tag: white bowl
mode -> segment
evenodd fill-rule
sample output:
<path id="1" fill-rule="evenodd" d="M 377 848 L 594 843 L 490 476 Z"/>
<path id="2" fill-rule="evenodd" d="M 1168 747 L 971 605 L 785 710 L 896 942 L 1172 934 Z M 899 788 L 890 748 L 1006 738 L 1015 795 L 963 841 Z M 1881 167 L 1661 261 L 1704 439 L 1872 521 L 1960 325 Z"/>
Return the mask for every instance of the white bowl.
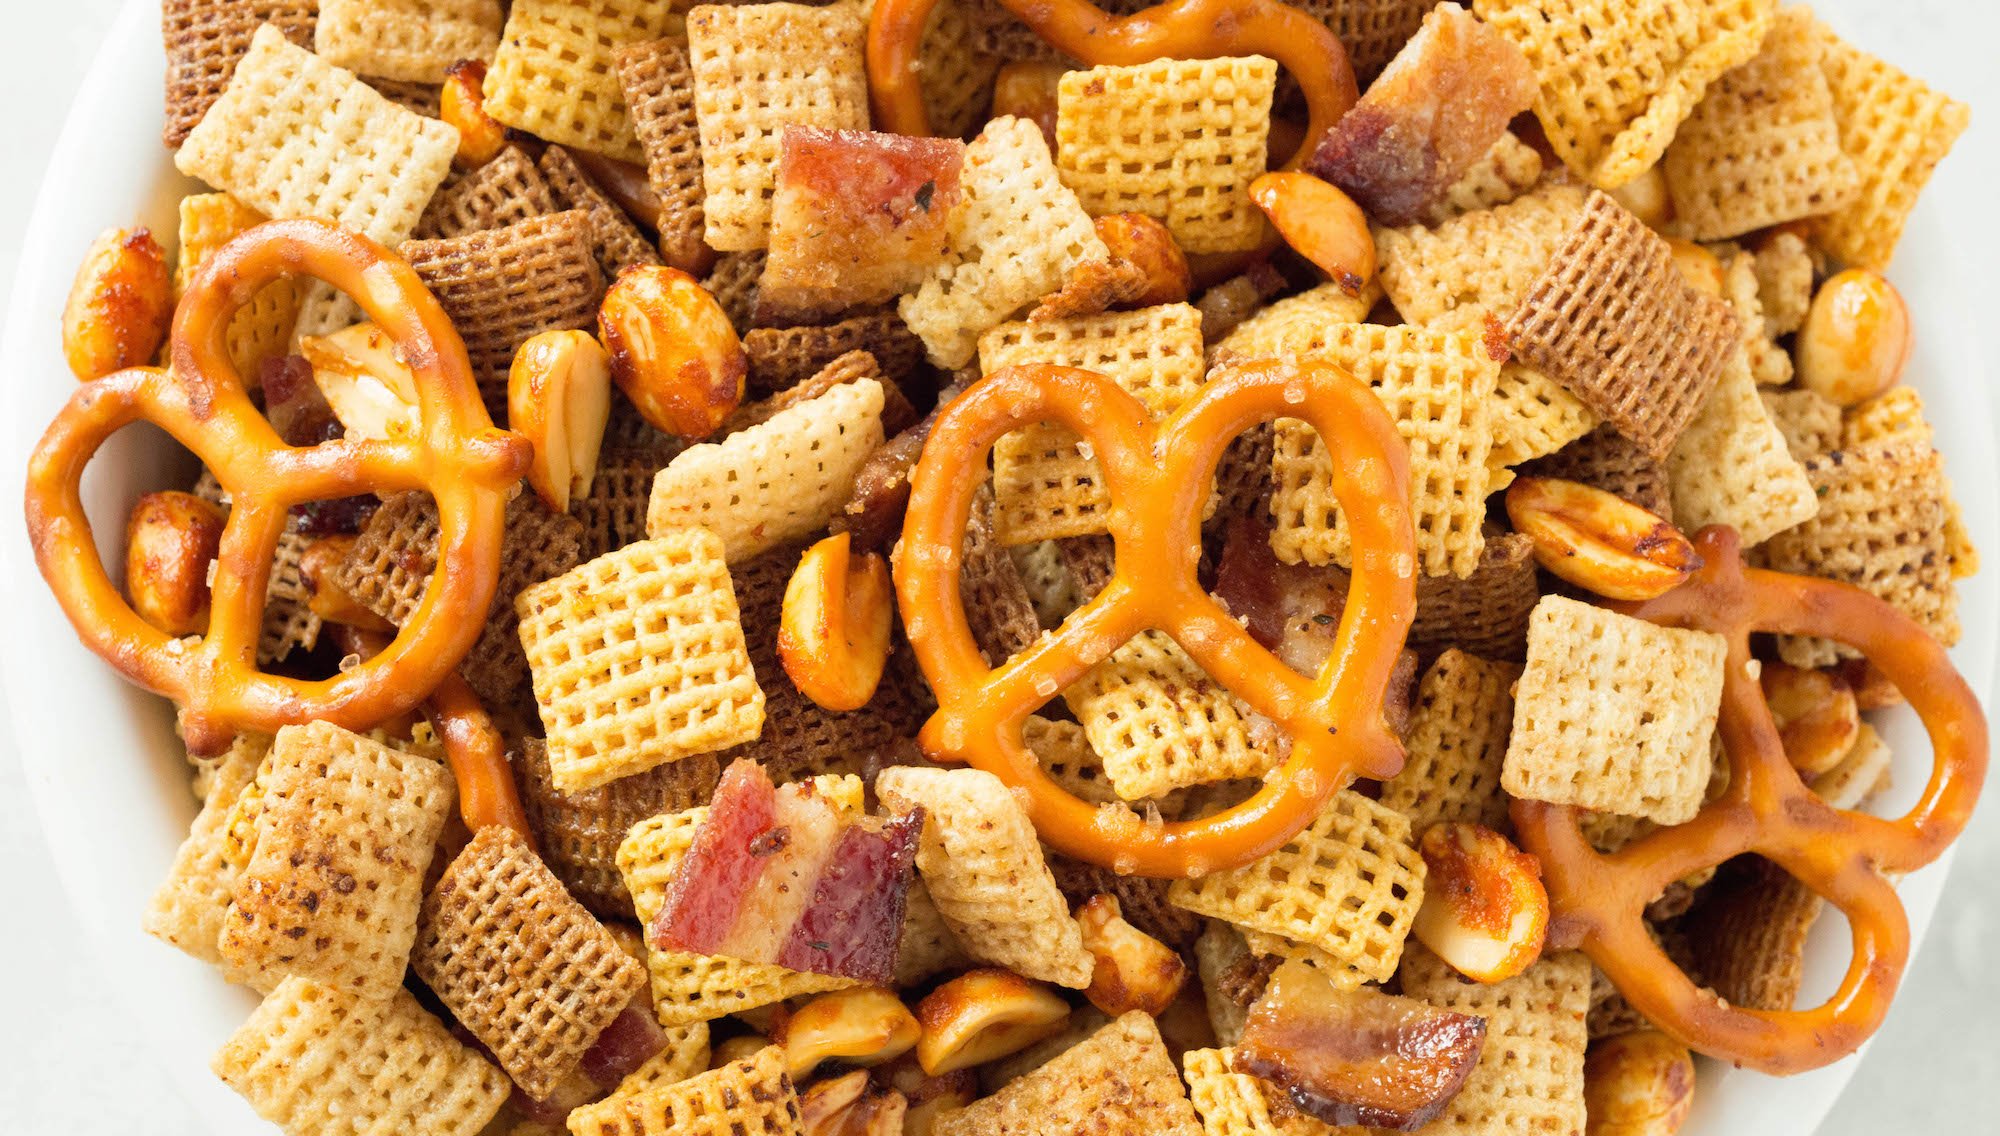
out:
<path id="1" fill-rule="evenodd" d="M 16 616 L 0 652 L 19 750 L 65 887 L 95 950 L 142 1030 L 211 1136 L 248 1136 L 271 1131 L 208 1071 L 208 1059 L 255 1005 L 253 995 L 224 983 L 214 971 L 140 932 L 140 915 L 196 811 L 166 702 L 127 685 L 80 644 L 36 572 L 18 512 L 0 527 L 0 574 Z M 177 231 L 176 202 L 189 188 L 159 144 L 162 58 L 153 0 L 131 0 L 110 31 L 55 152 L 28 233 L 0 360 L 6 382 L 0 501 L 20 502 L 27 453 L 74 386 L 59 353 L 59 314 L 78 259 L 102 228 L 142 221 L 166 239 Z M 1976 334 L 1962 300 L 1971 295 L 1939 219 L 1920 208 L 1894 274 L 1916 316 L 1919 343 L 1908 381 L 1924 393 L 1976 542 L 1989 551 L 2000 549 L 1992 427 Z M 1816 1127 L 1861 1058 L 1857 1057 L 1784 1081 L 1711 1065 L 1704 1069 L 1695 1116 L 1683 1132 L 1705 1136 L 1804 1136 Z M 156 431 L 141 427 L 112 440 L 87 478 L 85 500 L 98 532 L 116 535 L 131 501 L 141 492 L 180 483 L 189 459 Z M 1970 635 L 1953 655 L 1977 689 L 1992 689 L 1995 626 L 2000 626 L 2000 571 L 1990 571 L 1963 588 L 1962 612 Z M 1898 806 L 1924 781 L 1929 747 L 1912 715 L 1888 715 L 1884 730 L 1897 756 Z M 1830 988 L 1846 961 L 1845 931 L 1837 917 L 1823 920 L 1810 945 L 1807 997 Z M 1942 862 L 1905 880 L 1901 890 L 1917 938 L 1928 925 L 1946 870 Z"/>

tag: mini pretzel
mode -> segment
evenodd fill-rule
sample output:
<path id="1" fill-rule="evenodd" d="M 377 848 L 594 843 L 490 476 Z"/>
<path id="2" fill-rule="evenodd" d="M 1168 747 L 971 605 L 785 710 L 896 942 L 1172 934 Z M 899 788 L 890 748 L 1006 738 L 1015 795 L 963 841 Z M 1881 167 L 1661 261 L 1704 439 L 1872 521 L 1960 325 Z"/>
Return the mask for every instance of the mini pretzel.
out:
<path id="1" fill-rule="evenodd" d="M 197 752 L 219 751 L 239 730 L 270 731 L 319 718 L 359 732 L 413 708 L 457 665 L 479 635 L 496 586 L 505 501 L 530 461 L 527 443 L 494 427 L 482 405 L 459 334 L 411 268 L 372 240 L 323 223 L 293 219 L 260 226 L 233 241 L 202 264 L 175 317 L 169 370 L 135 368 L 83 385 L 54 420 L 31 458 L 25 509 L 38 565 L 84 643 L 133 681 L 181 703 L 184 739 Z M 306 501 L 424 489 L 436 499 L 441 521 L 439 566 L 418 609 L 382 654 L 329 679 L 311 681 L 260 671 L 255 655 L 271 561 L 291 507 Z M 297 275 L 316 276 L 351 296 L 392 339 L 416 376 L 422 423 L 415 437 L 399 440 L 342 439 L 302 448 L 286 446 L 248 397 L 225 344 L 230 317 L 268 283 Z M 211 469 L 232 501 L 213 581 L 212 615 L 203 638 L 180 642 L 148 625 L 126 603 L 104 569 L 79 497 L 84 466 L 112 433 L 142 419 L 163 428 Z"/>
<path id="2" fill-rule="evenodd" d="M 1129 16 L 1115 17 L 1085 0 L 998 0 L 1056 50 L 1090 65 L 1136 65 L 1162 58 L 1191 59 L 1259 55 L 1275 60 L 1299 81 L 1310 113 L 1305 137 L 1286 168 L 1297 168 L 1316 150 L 1319 140 L 1359 99 L 1357 83 L 1344 44 L 1325 24 L 1278 0 L 1170 0 Z M 878 0 L 871 15 L 866 51 L 871 97 L 878 128 L 895 133 L 927 135 L 931 130 L 922 96 L 919 45 L 937 0 Z"/>
<path id="3" fill-rule="evenodd" d="M 968 389 L 939 416 L 915 472 L 895 576 L 908 636 L 940 704 L 918 741 L 937 760 L 970 762 L 1023 793 L 1040 838 L 1063 853 L 1127 874 L 1182 878 L 1241 866 L 1280 847 L 1318 815 L 1327 800 L 1353 777 L 1390 778 L 1402 765 L 1402 747 L 1382 716 L 1383 696 L 1414 614 L 1415 562 L 1407 452 L 1387 411 L 1369 388 L 1332 364 L 1259 361 L 1222 373 L 1157 429 L 1143 404 L 1113 382 L 1091 372 L 1042 364 L 1003 368 Z M 1293 745 L 1288 759 L 1248 801 L 1203 819 L 1151 825 L 1126 808 L 1080 801 L 1050 779 L 1021 738 L 1025 719 L 1134 635 L 1149 628 L 1167 631 L 1214 678 L 1285 730 Z M 1218 462 L 1234 437 L 1279 415 L 1305 419 L 1334 454 L 1333 490 L 1353 538 L 1353 578 L 1334 650 L 1317 677 L 1299 676 L 1259 645 L 1197 581 L 1201 518 Z M 975 493 L 985 478 L 988 451 L 1008 431 L 1040 421 L 1067 426 L 1090 444 L 1113 503 L 1108 520 L 1115 551 L 1113 576 L 1097 596 L 1020 654 L 989 671 L 971 632 L 960 596 L 961 549 Z"/>
<path id="4" fill-rule="evenodd" d="M 1790 1074 L 1822 1066 L 1852 1052 L 1880 1025 L 1900 979 L 1911 945 L 1905 911 L 1885 875 L 1910 872 L 1933 861 L 1965 826 L 1982 784 L 1987 756 L 1987 726 L 1976 697 L 1936 640 L 1890 605 L 1853 586 L 1744 567 L 1734 529 L 1710 526 L 1694 538 L 1705 564 L 1687 583 L 1653 601 L 1609 607 L 1666 626 L 1718 632 L 1730 641 L 1719 729 L 1730 760 L 1731 780 L 1726 792 L 1685 825 L 1660 830 L 1610 855 L 1597 854 L 1582 834 L 1574 808 L 1516 799 L 1511 812 L 1523 846 L 1541 860 L 1552 910 L 1547 950 L 1583 948 L 1640 1014 L 1700 1053 L 1772 1074 Z M 1670 882 L 1752 851 L 1773 861 L 1846 913 L 1853 931 L 1853 958 L 1837 993 L 1819 1008 L 1763 1011 L 1733 1006 L 1698 988 L 1647 933 L 1642 911 Z M 1787 758 L 1753 669 L 1748 638 L 1754 632 L 1830 637 L 1858 648 L 1896 684 L 1926 725 L 1935 751 L 1933 773 L 1920 801 L 1902 818 L 1886 819 L 1833 808 L 1809 791 Z"/>

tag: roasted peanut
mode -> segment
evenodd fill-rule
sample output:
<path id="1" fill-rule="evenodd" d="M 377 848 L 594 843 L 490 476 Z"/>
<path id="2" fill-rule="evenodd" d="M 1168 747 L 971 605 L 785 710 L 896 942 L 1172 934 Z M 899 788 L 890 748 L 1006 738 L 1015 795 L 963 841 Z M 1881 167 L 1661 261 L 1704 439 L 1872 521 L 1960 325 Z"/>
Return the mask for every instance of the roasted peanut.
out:
<path id="1" fill-rule="evenodd" d="M 1670 523 L 1614 494 L 1576 482 L 1550 478 L 1520 477 L 1509 488 L 1504 502 L 1514 528 L 1531 539 L 1537 561 L 1557 576 L 1608 598 L 1638 601 L 1659 597 L 1683 582 L 1702 563 L 1691 542 Z"/>
<path id="2" fill-rule="evenodd" d="M 173 279 L 164 252 L 147 228 L 105 231 L 90 244 L 76 275 L 63 312 L 62 339 L 66 361 L 78 380 L 88 381 L 153 361 L 167 334 L 174 311 Z"/>
<path id="3" fill-rule="evenodd" d="M 1274 172 L 1259 176 L 1250 186 L 1251 199 L 1270 219 L 1285 242 L 1320 269 L 1347 295 L 1358 295 L 1373 278 L 1377 267 L 1377 252 L 1365 213 L 1347 194 L 1331 184 L 1309 174 L 1297 172 Z"/>
<path id="4" fill-rule="evenodd" d="M 1609 192 L 1614 199 L 1647 226 L 1658 229 L 1673 217 L 1673 206 L 1668 185 L 1660 167 L 1656 164 L 1625 185 Z"/>
<path id="5" fill-rule="evenodd" d="M 606 294 L 600 310 L 600 338 L 609 353 L 613 379 L 647 421 L 664 432 L 688 439 L 704 437 L 716 430 L 742 401 L 748 369 L 747 359 L 734 328 L 719 303 L 691 276 L 676 269 L 650 266 L 625 270 Z"/>
<path id="6" fill-rule="evenodd" d="M 413 438 L 422 427 L 415 377 L 392 339 L 373 322 L 364 322 L 323 337 L 301 336 L 298 351 L 312 370 L 313 380 L 349 437 L 386 439 Z"/>
<path id="7" fill-rule="evenodd" d="M 1412 933 L 1437 956 L 1465 976 L 1484 983 L 1498 982 L 1520 974 L 1540 956 L 1551 912 L 1538 861 L 1489 828 L 1472 823 L 1440 823 L 1425 831 L 1418 846 L 1427 868 L 1424 899 L 1413 924 Z"/>
<path id="8" fill-rule="evenodd" d="M 497 156 L 507 143 L 507 129 L 487 113 L 484 106 L 484 85 L 487 74 L 487 63 L 476 58 L 456 62 L 448 69 L 440 94 L 440 118 L 458 130 L 459 143 L 454 162 L 465 170 L 482 166 Z"/>
<path id="9" fill-rule="evenodd" d="M 741 1059 L 752 1056 L 772 1044 L 766 1037 L 754 1034 L 733 1037 L 713 1046 L 710 1058 L 710 1068 L 719 1068 Z"/>
<path id="10" fill-rule="evenodd" d="M 1671 250 L 1673 263 L 1690 286 L 1712 296 L 1721 297 L 1725 288 L 1726 272 L 1720 259 L 1712 252 L 1699 244 L 1679 238 L 1669 238 L 1667 242 Z"/>
<path id="11" fill-rule="evenodd" d="M 868 1073 L 862 1069 L 820 1082 L 805 1090 L 801 1095 L 799 1129 L 803 1136 L 901 1136 L 905 1129 L 906 1100 L 900 1093 L 872 1085 Z"/>
<path id="12" fill-rule="evenodd" d="M 802 1078 L 822 1061 L 836 1059 L 864 1067 L 891 1060 L 912 1049 L 921 1031 L 917 1020 L 893 992 L 877 987 L 857 987 L 816 996 L 790 1015 L 773 1038 L 784 1047 L 789 1071 L 794 1078 Z"/>
<path id="13" fill-rule="evenodd" d="M 1009 61 L 999 69 L 995 79 L 990 111 L 992 117 L 1012 116 L 1032 121 L 1040 128 L 1052 151 L 1055 147 L 1059 83 L 1067 67 L 1058 61 Z"/>
<path id="14" fill-rule="evenodd" d="M 1814 778 L 1836 767 L 1852 749 L 1860 733 L 1860 712 L 1856 694 L 1846 680 L 1835 671 L 1799 668 L 1774 660 L 1762 663 L 1759 680 L 1789 761 L 1805 778 Z"/>
<path id="15" fill-rule="evenodd" d="M 916 1014 L 922 1030 L 915 1051 L 922 1070 L 933 1076 L 965 1069 L 1014 1053 L 1061 1030 L 1070 1012 L 1069 1004 L 1045 986 L 1002 969 L 986 968 L 971 970 L 939 986 L 919 1004 Z"/>
<path id="16" fill-rule="evenodd" d="M 606 352 L 587 331 L 567 330 L 538 333 L 518 349 L 510 370 L 508 390 L 508 423 L 511 430 L 529 439 L 535 455 L 528 474 L 529 484 L 543 501 L 556 512 L 567 512 L 571 498 L 587 495 L 594 479 L 611 403 L 610 361 Z"/>
<path id="17" fill-rule="evenodd" d="M 324 621 L 369 631 L 393 632 L 394 626 L 361 603 L 357 598 L 334 582 L 333 573 L 349 554 L 359 537 L 352 534 L 338 534 L 317 539 L 307 546 L 300 560 L 300 576 L 307 590 L 307 607 Z"/>
<path id="18" fill-rule="evenodd" d="M 1585 1063 L 1586 1136 L 1672 1136 L 1686 1120 L 1694 1099 L 1695 1073 L 1689 1049 L 1656 1030 L 1643 1030 L 1599 1040 L 1591 1045 Z"/>
<path id="19" fill-rule="evenodd" d="M 1817 291 L 1795 343 L 1794 355 L 1799 384 L 1844 407 L 1853 407 L 1883 393 L 1898 381 L 1910 356 L 1913 340 L 1909 311 L 1899 291 L 1883 275 L 1864 269 L 1849 269 L 1829 278 Z"/>
<path id="20" fill-rule="evenodd" d="M 199 634 L 207 628 L 211 596 L 209 581 L 210 564 L 217 558 L 226 519 L 221 509 L 192 494 L 172 491 L 151 493 L 140 498 L 130 513 L 127 526 L 126 586 L 134 611 L 149 624 L 172 636 Z"/>
<path id="21" fill-rule="evenodd" d="M 893 606 L 887 562 L 876 552 L 850 557 L 850 534 L 842 532 L 821 540 L 806 551 L 789 580 L 784 595 L 777 644 L 781 665 L 796 687 L 821 708 L 850 712 L 868 704 L 879 684 L 889 652 Z"/>
<path id="22" fill-rule="evenodd" d="M 1082 930 L 1082 944 L 1095 960 L 1092 978 L 1084 996 L 1095 1006 L 1114 1017 L 1137 1008 L 1157 1018 L 1164 1013 L 1186 982 L 1188 970 L 1176 952 L 1123 920 L 1121 905 L 1114 895 L 1098 894 L 1088 901 L 1075 913 Z"/>
<path id="23" fill-rule="evenodd" d="M 1184 302 L 1194 286 L 1187 259 L 1165 226 L 1158 221 L 1138 213 L 1120 213 L 1097 218 L 1093 226 L 1114 260 L 1126 262 L 1143 274 L 1146 289 L 1128 301 L 1134 308 Z"/>

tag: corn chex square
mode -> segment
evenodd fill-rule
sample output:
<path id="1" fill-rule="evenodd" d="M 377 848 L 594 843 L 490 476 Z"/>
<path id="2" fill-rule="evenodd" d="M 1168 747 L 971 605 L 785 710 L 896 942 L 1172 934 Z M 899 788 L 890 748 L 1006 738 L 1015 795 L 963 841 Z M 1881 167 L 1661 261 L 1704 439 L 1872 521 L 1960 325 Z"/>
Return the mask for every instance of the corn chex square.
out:
<path id="1" fill-rule="evenodd" d="M 1383 784 L 1380 802 L 1409 816 L 1412 832 L 1420 834 L 1436 823 L 1465 821 L 1503 830 L 1508 822 L 1508 800 L 1501 790 L 1501 775 L 1514 715 L 1513 685 L 1522 672 L 1518 664 L 1489 661 L 1453 648 L 1442 653 L 1420 680 L 1404 742 L 1408 758 L 1401 772 Z"/>
<path id="2" fill-rule="evenodd" d="M 408 236 L 448 172 L 459 141 L 455 128 L 397 106 L 355 77 L 287 40 L 274 26 L 260 27 L 225 89 L 176 154 L 175 167 L 273 218 L 311 218 L 334 223 L 391 245 Z"/>
<path id="3" fill-rule="evenodd" d="M 942 0 L 934 8 L 918 49 L 926 114 L 934 135 L 946 138 L 962 138 L 985 119 L 993 90 L 994 79 L 1003 61 L 980 49 L 970 14 L 959 0 Z"/>
<path id="4" fill-rule="evenodd" d="M 571 1136 L 803 1136 L 800 1103 L 786 1067 L 783 1046 L 769 1045 L 750 1056 L 677 1082 L 630 1094 L 619 1093 L 606 1100 L 573 1110 L 566 1121 Z"/>
<path id="5" fill-rule="evenodd" d="M 1533 108 L 1552 147 L 1569 169 L 1599 188 L 1618 189 L 1654 165 L 1714 80 L 1755 56 L 1771 22 L 1778 0 L 1474 0 L 1475 14 L 1507 35 L 1527 55 L 1541 85 Z"/>
<path id="6" fill-rule="evenodd" d="M 142 923 L 143 930 L 200 960 L 214 964 L 222 962 L 217 946 L 240 863 L 232 862 L 225 849 L 228 825 L 238 798 L 252 782 L 272 742 L 266 735 L 242 734 L 231 745 L 210 773 L 207 796 L 164 880 L 148 904 Z"/>
<path id="7" fill-rule="evenodd" d="M 234 370 L 247 388 L 255 388 L 262 364 L 288 353 L 305 290 L 298 279 L 282 279 L 264 286 L 232 316 L 225 335 L 228 352 Z M 184 294 L 197 269 L 216 251 L 244 232 L 269 219 L 223 192 L 183 196 L 179 208 L 179 251 L 176 264 L 175 293 Z"/>
<path id="8" fill-rule="evenodd" d="M 443 82 L 447 70 L 459 60 L 490 60 L 499 45 L 503 19 L 500 0 L 320 0 L 315 52 L 335 65 L 368 77 L 435 85 Z"/>
<path id="9" fill-rule="evenodd" d="M 982 962 L 1011 969 L 1023 975 L 1080 990 L 1089 984 L 1095 962 L 1082 945 L 1081 931 L 1047 866 L 1034 829 L 1019 801 L 995 776 L 979 770 L 896 766 L 881 772 L 876 789 L 887 807 L 902 814 L 921 806 L 928 813 L 917 857 L 917 868 L 937 909 L 966 953 Z"/>
<path id="10" fill-rule="evenodd" d="M 1133 211 L 1162 221 L 1187 253 L 1223 252 L 1251 248 L 1259 240 L 1266 220 L 1249 198 L 1249 183 L 1265 172 L 1270 113 L 1278 66 L 1268 58 L 1255 56 L 1188 60 L 1162 59 L 1134 66 L 1103 66 L 1063 74 L 1057 90 L 1056 154 L 1062 179 L 1093 217 Z"/>
<path id="11" fill-rule="evenodd" d="M 1378 279 L 1389 300 L 1407 322 L 1439 330 L 1485 334 L 1488 316 L 1504 319 L 1528 294 L 1581 215 L 1588 198 L 1587 191 L 1574 185 L 1548 184 L 1503 205 L 1467 213 L 1432 227 L 1377 228 Z"/>
<path id="12" fill-rule="evenodd" d="M 648 0 L 513 0 L 499 48 L 493 57 L 484 85 L 485 109 L 495 120 L 548 141 L 639 164 L 644 160 L 616 71 L 616 54 L 626 45 L 657 39 L 677 30 L 680 17 L 674 5 Z"/>
<path id="13" fill-rule="evenodd" d="M 1313 823 L 1277 850 L 1243 867 L 1171 884 L 1169 894 L 1175 904 L 1197 913 L 1318 950 L 1337 967 L 1353 969 L 1374 982 L 1394 974 L 1423 894 L 1425 865 L 1414 846 L 1408 817 L 1349 790 L 1336 793 Z"/>
<path id="14" fill-rule="evenodd" d="M 728 748 L 757 737 L 763 725 L 764 697 L 751 667 L 720 538 L 703 528 L 660 529 L 654 538 L 629 545 L 523 591 L 515 601 L 555 786 L 566 793 L 586 790 L 675 761 Z"/>
<path id="15" fill-rule="evenodd" d="M 1593 967 L 1580 951 L 1546 955 L 1520 975 L 1494 984 L 1469 983 L 1425 948 L 1412 949 L 1402 971 L 1403 993 L 1448 1009 L 1485 1018 L 1487 1031 L 1479 1062 L 1456 1097 L 1424 1131 L 1449 1136 L 1487 1136 L 1492 1133 L 1575 1133 L 1585 1131 L 1584 1068 Z"/>
<path id="16" fill-rule="evenodd" d="M 867 22 L 858 5 L 841 3 L 818 8 L 790 3 L 695 6 L 688 14 L 687 27 L 705 191 L 706 243 L 722 252 L 763 248 L 767 242 L 779 157 L 779 135 L 787 124 L 862 131 L 869 127 L 869 100 L 863 56 Z"/>
<path id="17" fill-rule="evenodd" d="M 1019 364 L 1045 364 L 1079 368 L 1105 376 L 1139 399 L 1157 420 L 1172 415 L 1201 387 L 1205 374 L 1200 312 L 1185 303 L 1065 319 L 1001 324 L 979 337 L 979 366 L 983 375 Z M 996 443 L 993 453 L 996 532 L 1003 545 L 1108 532 L 1106 519 L 1111 502 L 1096 462 L 1082 451 L 1083 441 L 1065 427 L 1039 423 L 1009 432 Z"/>
<path id="18" fill-rule="evenodd" d="M 278 985 L 213 1058 L 212 1070 L 265 1118 L 289 1136 L 343 1136 L 415 1132 L 445 1136 L 477 1136 L 506 1101 L 512 1088 L 503 1072 L 458 1040 L 399 985 L 380 998 L 364 997 L 295 976 Z"/>
<path id="19" fill-rule="evenodd" d="M 1813 518 L 1820 504 L 1804 467 L 1792 455 L 1784 435 L 1769 414 L 1744 356 L 1740 354 L 1726 366 L 1720 379 L 1665 460 L 1677 523 L 1690 532 L 1715 523 L 1736 527 L 1745 546 L 1756 546 L 1778 533 Z"/>
<path id="20" fill-rule="evenodd" d="M 1079 1132 L 1146 1133 L 1152 1136 L 1201 1136 L 1202 1129 L 1153 1017 L 1136 1010 L 1123 1015 L 1039 1067 L 1012 1080 L 994 1094 L 939 1117 L 934 1126 L 934 1136 L 1071 1136 Z"/>
<path id="21" fill-rule="evenodd" d="M 1691 819 L 1704 801 L 1712 764 L 1711 742 L 1720 706 L 1727 642 L 1715 633 L 1662 627 L 1558 595 L 1544 596 L 1531 619 L 1526 667 L 1517 685 L 1515 711 L 1502 778 L 1503 788 L 1512 795 L 1676 825 Z"/>

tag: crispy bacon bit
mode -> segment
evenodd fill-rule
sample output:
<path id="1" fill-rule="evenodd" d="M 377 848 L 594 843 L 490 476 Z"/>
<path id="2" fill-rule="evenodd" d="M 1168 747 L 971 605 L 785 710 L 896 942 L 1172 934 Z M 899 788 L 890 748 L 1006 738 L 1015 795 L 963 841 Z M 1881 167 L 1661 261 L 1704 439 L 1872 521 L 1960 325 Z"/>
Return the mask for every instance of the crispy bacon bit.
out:
<path id="1" fill-rule="evenodd" d="M 776 825 L 776 789 L 761 766 L 751 761 L 736 761 L 725 771 L 712 797 L 709 814 L 697 831 L 651 931 L 650 943 L 670 947 L 711 955 L 736 923 L 739 910 L 764 871 L 766 857 L 756 851 L 757 842 Z"/>
<path id="2" fill-rule="evenodd" d="M 1456 1095 L 1479 1060 L 1486 1029 L 1485 1019 L 1442 1009 L 1417 1000 L 1366 989 L 1341 991 L 1322 973 L 1304 962 L 1291 961 L 1277 968 L 1262 998 L 1251 1009 L 1232 1063 L 1235 1070 L 1259 1077 L 1281 1087 L 1297 1109 L 1331 1125 L 1360 1125 L 1412 1132 L 1434 1119 Z"/>
<path id="3" fill-rule="evenodd" d="M 1407 43 L 1363 97 L 1322 140 L 1307 169 L 1343 189 L 1379 224 L 1399 227 L 1422 219 L 1425 209 L 1486 155 L 1514 117 L 1530 107 L 1539 86 L 1523 52 L 1503 34 L 1484 24 L 1455 2 L 1433 7 L 1418 34 Z"/>
<path id="4" fill-rule="evenodd" d="M 597 1084 L 607 1088 L 613 1087 L 667 1046 L 669 1039 L 648 1006 L 649 996 L 643 995 L 632 1004 L 627 1006 L 604 1030 L 580 1061 L 579 1070 Z"/>
<path id="5" fill-rule="evenodd" d="M 865 933 L 870 929 L 903 927 L 908 885 L 925 817 L 921 807 L 888 820 L 879 831 L 852 825 L 843 830 L 807 904 L 776 961 L 791 970 L 848 975 L 877 983 L 893 982 L 900 936 Z"/>

